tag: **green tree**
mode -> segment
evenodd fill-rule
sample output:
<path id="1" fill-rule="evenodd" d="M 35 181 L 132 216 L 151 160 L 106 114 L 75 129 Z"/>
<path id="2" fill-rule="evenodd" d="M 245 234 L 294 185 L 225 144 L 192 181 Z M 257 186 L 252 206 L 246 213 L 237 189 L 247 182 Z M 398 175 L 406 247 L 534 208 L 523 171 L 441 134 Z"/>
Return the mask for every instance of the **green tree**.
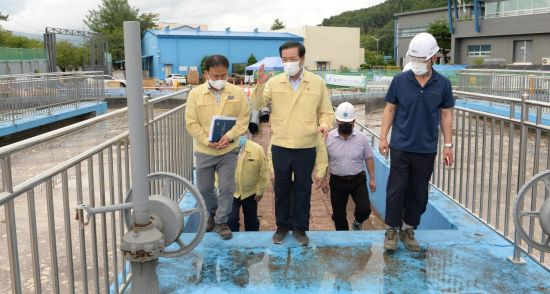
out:
<path id="1" fill-rule="evenodd" d="M 440 19 L 430 23 L 428 27 L 427 32 L 433 35 L 437 41 L 444 58 L 444 63 L 447 63 L 447 52 L 450 51 L 451 43 L 451 34 L 447 23 L 444 19 Z"/>
<path id="2" fill-rule="evenodd" d="M 140 13 L 139 9 L 129 5 L 128 0 L 103 0 L 97 9 L 90 9 L 86 15 L 84 22 L 92 31 L 102 34 L 107 40 L 109 46 L 109 50 L 113 57 L 113 60 L 121 60 L 124 58 L 123 37 L 123 21 L 139 21 L 142 35 L 145 30 L 150 29 L 155 27 L 155 23 L 159 18 L 159 14 L 149 13 Z"/>
<path id="3" fill-rule="evenodd" d="M 5 15 L 0 12 L 0 21 L 7 21 L 8 19 L 8 15 Z"/>
<path id="4" fill-rule="evenodd" d="M 365 64 L 372 66 L 378 65 L 382 65 L 384 64 L 384 60 L 383 55 L 377 54 L 376 51 L 366 50 L 365 51 Z"/>
<path id="5" fill-rule="evenodd" d="M 56 43 L 56 54 L 57 64 L 59 68 L 63 71 L 69 71 L 76 70 L 84 65 L 85 47 L 76 46 L 67 41 L 60 41 Z"/>
<path id="6" fill-rule="evenodd" d="M 19 48 L 43 48 L 43 43 L 39 40 L 33 39 L 22 36 L 13 35 L 10 31 L 5 31 L 7 30 L 0 29 L 0 47 Z"/>
<path id="7" fill-rule="evenodd" d="M 242 75 L 244 74 L 246 65 L 244 64 L 236 64 L 232 65 L 234 66 L 234 73 L 237 74 Z"/>
<path id="8" fill-rule="evenodd" d="M 253 54 L 251 54 L 248 59 L 247 62 L 247 66 L 254 64 L 258 62 L 256 58 Z"/>
<path id="9" fill-rule="evenodd" d="M 271 27 L 271 30 L 277 30 L 286 28 L 286 27 L 282 21 L 277 18 L 276 18 L 273 23 Z"/>

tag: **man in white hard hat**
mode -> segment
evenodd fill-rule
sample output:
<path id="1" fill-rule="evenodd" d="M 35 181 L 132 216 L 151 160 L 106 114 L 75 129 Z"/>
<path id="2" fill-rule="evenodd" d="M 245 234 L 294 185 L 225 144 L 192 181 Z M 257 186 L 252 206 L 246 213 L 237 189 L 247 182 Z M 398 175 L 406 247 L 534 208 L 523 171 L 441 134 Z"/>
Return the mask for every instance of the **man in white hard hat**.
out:
<path id="1" fill-rule="evenodd" d="M 425 212 L 428 201 L 428 193 L 429 181 L 432 175 L 437 148 L 440 125 L 444 139 L 444 150 L 445 164 L 450 167 L 453 163 L 452 122 L 452 108 L 454 104 L 451 84 L 448 79 L 434 70 L 432 66 L 436 59 L 435 55 L 439 50 L 436 40 L 431 34 L 421 32 L 412 39 L 406 56 L 411 62 L 411 70 L 405 71 L 395 76 L 385 97 L 386 105 L 384 111 L 380 137 L 379 152 L 385 156 L 391 153 L 390 172 L 387 185 L 387 191 L 385 221 L 388 227 L 384 243 L 384 249 L 392 251 L 396 250 L 398 242 L 397 234 L 408 250 L 419 251 L 419 245 L 414 236 L 414 230 L 420 223 L 421 215 Z M 390 127 L 392 127 L 391 140 L 388 145 L 387 137 Z"/>
<path id="2" fill-rule="evenodd" d="M 337 108 L 335 114 L 338 128 L 330 131 L 326 142 L 329 160 L 330 182 L 329 180 L 331 202 L 333 213 L 332 218 L 335 224 L 336 230 L 349 230 L 346 212 L 347 203 L 350 194 L 355 204 L 354 221 L 351 227 L 355 230 L 361 230 L 363 222 L 369 218 L 371 211 L 370 206 L 369 195 L 367 189 L 367 176 L 364 169 L 367 168 L 369 179 L 368 183 L 372 192 L 376 191 L 376 183 L 372 148 L 368 142 L 368 138 L 362 133 L 354 129 L 355 115 L 355 110 L 353 105 L 348 102 L 343 102 Z M 327 192 L 328 188 L 325 181 L 323 188 L 323 192 Z"/>

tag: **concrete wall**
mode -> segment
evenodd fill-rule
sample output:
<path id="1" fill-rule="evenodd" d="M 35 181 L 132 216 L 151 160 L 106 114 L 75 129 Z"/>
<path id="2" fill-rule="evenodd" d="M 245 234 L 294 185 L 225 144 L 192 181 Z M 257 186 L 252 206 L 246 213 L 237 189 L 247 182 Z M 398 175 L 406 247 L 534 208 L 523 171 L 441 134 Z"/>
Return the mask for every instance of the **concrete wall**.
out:
<path id="1" fill-rule="evenodd" d="M 460 64 L 471 64 L 476 57 L 467 57 L 467 45 L 491 45 L 492 51 L 490 58 L 502 58 L 506 59 L 506 64 L 513 64 L 514 40 L 533 40 L 533 64 L 541 64 L 542 57 L 550 57 L 550 13 L 542 14 L 507 17 L 492 18 L 479 20 L 480 28 L 480 33 L 475 32 L 474 21 L 455 21 L 453 25 L 455 30 L 452 40 L 450 58 L 451 56 L 451 63 Z M 427 27 L 429 23 L 437 19 L 443 19 L 447 20 L 447 10 L 439 11 L 428 11 L 411 14 L 398 15 L 398 29 Z M 396 56 L 397 64 L 401 66 L 400 60 L 405 57 L 406 52 L 411 38 L 399 38 L 396 47 L 397 52 Z"/>
<path id="2" fill-rule="evenodd" d="M 479 19 L 480 31 L 478 34 L 474 29 L 474 21 L 455 22 L 455 31 L 454 38 L 479 37 L 506 36 L 513 35 L 550 33 L 550 16 L 549 12 L 544 14 L 526 15 L 520 16 L 504 17 L 484 19 Z"/>
<path id="3" fill-rule="evenodd" d="M 350 69 L 357 69 L 360 65 L 364 63 L 364 49 L 360 47 L 360 28 L 335 27 L 313 26 L 304 26 L 302 27 L 279 30 L 304 37 L 304 44 L 306 48 L 306 58 L 305 65 L 308 70 L 317 70 L 317 62 L 328 62 L 328 69 L 336 70 L 342 67 L 346 67 Z"/>
<path id="4" fill-rule="evenodd" d="M 431 22 L 438 19 L 442 19 L 447 20 L 447 10 L 440 11 L 433 11 L 416 14 L 405 15 L 399 16 L 399 28 L 408 28 L 427 27 L 429 24 Z"/>
<path id="5" fill-rule="evenodd" d="M 494 18 L 484 19 L 480 19 L 480 33 L 475 32 L 473 21 L 461 22 L 455 23 L 455 32 L 453 39 L 453 63 L 471 63 L 475 57 L 471 58 L 467 56 L 467 45 L 491 45 L 492 52 L 491 56 L 485 58 L 506 58 L 506 64 L 513 64 L 514 44 L 515 40 L 533 40 L 533 64 L 541 64 L 542 57 L 550 57 L 550 13 L 542 14 Z"/>
<path id="6" fill-rule="evenodd" d="M 440 19 L 447 20 L 447 13 L 446 9 L 441 11 L 429 11 L 416 14 L 410 14 L 402 15 L 398 16 L 397 26 L 399 30 L 404 29 L 420 28 L 424 27 L 427 28 L 430 23 L 436 20 Z M 397 42 L 396 63 L 397 66 L 404 66 L 402 59 L 404 59 L 409 45 L 413 37 L 406 37 L 402 38 L 398 38 Z M 399 34 L 398 31 L 393 33 Z"/>
<path id="7" fill-rule="evenodd" d="M 13 61 L 0 61 L 0 75 L 21 74 L 29 74 L 38 72 L 41 73 L 47 72 L 47 63 L 45 59 L 41 59 L 37 60 L 33 60 Z"/>
<path id="8" fill-rule="evenodd" d="M 513 60 L 514 52 L 514 41 L 521 40 L 532 40 L 533 44 L 532 59 L 532 64 L 541 64 L 542 57 L 550 57 L 550 32 L 549 34 L 527 35 L 502 36 L 498 37 L 482 37 L 458 39 L 458 44 L 455 40 L 455 45 L 454 50 L 456 51 L 454 63 L 472 64 L 474 59 L 479 58 L 480 57 L 469 57 L 468 54 L 467 49 L 469 45 L 491 45 L 491 55 L 482 57 L 483 58 L 504 58 L 506 64 L 511 64 L 515 61 Z"/>

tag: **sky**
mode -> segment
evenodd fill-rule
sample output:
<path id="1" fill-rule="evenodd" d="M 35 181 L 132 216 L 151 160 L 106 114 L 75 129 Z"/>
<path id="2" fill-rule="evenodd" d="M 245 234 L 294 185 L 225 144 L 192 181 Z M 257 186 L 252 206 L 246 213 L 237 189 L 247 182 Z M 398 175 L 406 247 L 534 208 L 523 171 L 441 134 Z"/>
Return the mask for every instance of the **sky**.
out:
<path id="1" fill-rule="evenodd" d="M 209 30 L 223 30 L 228 26 L 233 31 L 251 31 L 256 27 L 261 31 L 268 31 L 275 18 L 279 18 L 288 27 L 296 27 L 304 25 L 319 25 L 323 19 L 347 11 L 369 7 L 384 2 L 384 0 L 239 0 L 129 0 L 130 5 L 139 8 L 141 12 L 151 12 L 160 14 L 161 21 L 189 24 L 205 24 L 209 26 Z M 0 23 L 3 28 L 13 31 L 26 33 L 39 34 L 43 33 L 46 26 L 71 29 L 85 29 L 83 20 L 89 9 L 97 9 L 102 0 L 0 0 L 0 13 L 9 15 L 9 21 Z"/>

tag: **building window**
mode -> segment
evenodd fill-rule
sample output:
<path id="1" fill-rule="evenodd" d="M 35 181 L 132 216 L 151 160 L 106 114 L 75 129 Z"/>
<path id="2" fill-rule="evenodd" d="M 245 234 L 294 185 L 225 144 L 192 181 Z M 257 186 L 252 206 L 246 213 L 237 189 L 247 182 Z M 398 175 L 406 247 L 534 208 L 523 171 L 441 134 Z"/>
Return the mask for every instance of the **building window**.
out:
<path id="1" fill-rule="evenodd" d="M 317 68 L 317 70 L 320 71 L 324 71 L 329 70 L 329 65 L 328 67 L 329 62 L 325 61 L 318 61 L 316 62 Z"/>
<path id="2" fill-rule="evenodd" d="M 468 56 L 470 57 L 489 56 L 491 55 L 491 45 L 469 45 L 467 48 Z"/>
<path id="3" fill-rule="evenodd" d="M 399 30 L 399 38 L 406 38 L 413 37 L 420 33 L 426 32 L 427 31 L 427 27 L 419 27 L 415 28 L 404 28 Z"/>
<path id="4" fill-rule="evenodd" d="M 489 0 L 485 2 L 485 18 L 490 18 L 511 16 L 526 15 L 544 13 L 550 13 L 550 0 Z"/>

